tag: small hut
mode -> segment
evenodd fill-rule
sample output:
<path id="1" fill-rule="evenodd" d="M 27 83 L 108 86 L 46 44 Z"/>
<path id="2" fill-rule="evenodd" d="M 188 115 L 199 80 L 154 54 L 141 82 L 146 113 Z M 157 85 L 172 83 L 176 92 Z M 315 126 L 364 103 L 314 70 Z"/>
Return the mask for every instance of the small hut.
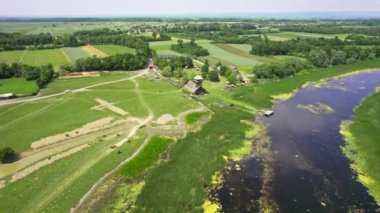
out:
<path id="1" fill-rule="evenodd" d="M 195 78 L 187 83 L 185 86 L 185 89 L 191 93 L 193 95 L 197 95 L 195 96 L 206 94 L 207 92 L 202 86 L 203 80 L 204 80 L 201 76 L 197 75 L 199 76 L 195 76 Z"/>

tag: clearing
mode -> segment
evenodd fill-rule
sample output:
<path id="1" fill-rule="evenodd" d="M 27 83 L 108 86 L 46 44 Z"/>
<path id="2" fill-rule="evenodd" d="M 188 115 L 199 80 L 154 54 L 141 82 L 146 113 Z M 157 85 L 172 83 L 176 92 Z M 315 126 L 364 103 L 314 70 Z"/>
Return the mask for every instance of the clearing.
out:
<path id="1" fill-rule="evenodd" d="M 87 46 L 82 46 L 82 49 L 88 53 L 91 57 L 94 56 L 101 58 L 107 57 L 108 55 L 102 51 L 98 49 L 91 45 L 85 45 Z"/>
<path id="2" fill-rule="evenodd" d="M 31 95 L 38 92 L 39 88 L 36 83 L 35 81 L 27 81 L 23 78 L 11 78 L 9 79 L 0 79 L 0 94 L 9 93 L 13 93 L 17 95 L 18 96 L 26 96 Z"/>
<path id="3" fill-rule="evenodd" d="M 112 55 L 128 53 L 135 54 L 136 52 L 136 50 L 132 48 L 126 46 L 116 45 L 94 45 L 95 48 L 103 52 L 108 55 Z"/>

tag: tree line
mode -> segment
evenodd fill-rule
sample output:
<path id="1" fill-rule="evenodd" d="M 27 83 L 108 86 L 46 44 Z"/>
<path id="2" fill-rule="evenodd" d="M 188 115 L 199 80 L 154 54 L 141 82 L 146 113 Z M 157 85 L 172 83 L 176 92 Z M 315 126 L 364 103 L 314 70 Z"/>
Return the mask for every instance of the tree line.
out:
<path id="1" fill-rule="evenodd" d="M 347 64 L 356 63 L 354 62 L 380 57 L 380 46 L 375 46 L 363 47 L 357 46 L 356 40 L 352 38 L 344 40 L 343 41 L 337 38 L 332 39 L 320 38 L 312 38 L 302 39 L 300 38 L 287 41 L 271 41 L 266 36 L 263 38 L 256 38 L 254 42 L 252 42 L 252 49 L 251 54 L 263 56 L 274 55 L 289 55 L 305 57 L 315 66 L 320 67 L 326 67 L 330 65 Z"/>
<path id="2" fill-rule="evenodd" d="M 302 70 L 309 68 L 311 68 L 311 64 L 306 61 L 299 59 L 288 59 L 286 60 L 273 62 L 256 66 L 254 67 L 253 72 L 258 79 L 279 79 L 288 77 L 294 75 Z"/>
<path id="3" fill-rule="evenodd" d="M 79 31 L 69 35 L 54 36 L 49 33 L 43 33 L 36 35 L 29 35 L 17 33 L 0 33 L 0 51 L 11 50 L 34 49 L 41 49 L 63 47 L 71 47 L 80 46 L 88 44 L 113 44 L 127 46 L 133 48 L 138 48 L 142 46 L 147 46 L 149 41 L 158 41 L 171 40 L 171 37 L 164 33 L 160 32 L 154 32 L 151 37 L 149 36 L 135 36 L 129 35 L 127 31 L 116 30 L 112 30 L 105 28 L 107 29 L 103 29 L 84 31 Z"/>
<path id="4" fill-rule="evenodd" d="M 209 54 L 208 50 L 197 44 L 196 44 L 194 39 L 190 39 L 192 40 L 188 43 L 184 43 L 184 42 L 185 41 L 181 40 L 176 41 L 179 43 L 172 45 L 171 44 L 171 49 L 177 52 L 185 54 L 189 54 L 189 55 L 198 57 L 201 56 L 205 56 L 209 55 Z"/>
<path id="5" fill-rule="evenodd" d="M 110 56 L 103 58 L 95 57 L 91 57 L 79 59 L 72 64 L 61 65 L 60 69 L 63 71 L 70 72 L 92 71 L 97 70 L 97 71 L 104 70 L 110 71 L 119 70 L 135 70 L 143 68 L 147 62 L 147 57 L 144 55 L 135 55 L 128 53 L 124 54 L 119 54 Z"/>
<path id="6" fill-rule="evenodd" d="M 364 27 L 346 26 L 342 27 L 341 24 L 325 24 L 323 25 L 288 25 L 280 27 L 280 31 L 302 32 L 314 33 L 327 34 L 359 34 L 371 36 L 376 36 L 380 35 L 380 26 Z"/>
<path id="7" fill-rule="evenodd" d="M 48 84 L 50 82 L 51 82 L 55 75 L 54 70 L 52 65 L 35 66 L 31 66 L 23 64 L 15 63 L 9 65 L 5 63 L 0 63 L 0 79 L 11 78 L 15 77 L 16 78 L 20 78 L 20 77 L 24 78 L 29 81 L 34 80 L 40 88 L 42 88 Z"/>

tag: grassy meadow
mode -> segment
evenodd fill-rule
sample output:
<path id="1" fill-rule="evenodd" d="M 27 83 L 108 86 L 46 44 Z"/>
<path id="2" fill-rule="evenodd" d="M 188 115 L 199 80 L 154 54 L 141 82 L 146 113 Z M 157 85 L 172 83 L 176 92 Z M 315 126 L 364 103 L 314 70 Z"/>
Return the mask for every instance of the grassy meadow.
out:
<path id="1" fill-rule="evenodd" d="M 31 34 L 50 33 L 54 35 L 72 34 L 77 31 L 88 30 L 100 29 L 107 28 L 116 30 L 118 29 L 122 29 L 126 30 L 130 28 L 131 24 L 123 22 L 0 22 L 0 31 L 2 32 L 11 33 L 15 32 L 20 33 Z"/>
<path id="2" fill-rule="evenodd" d="M 134 139 L 120 147 L 121 154 L 118 154 L 116 150 L 112 151 L 107 155 L 107 150 L 110 150 L 109 146 L 116 142 L 113 140 L 89 141 L 89 147 L 47 166 L 40 169 L 29 176 L 16 182 L 12 183 L 6 187 L 0 190 L 0 209 L 6 209 L 10 212 L 18 212 L 22 213 L 33 212 L 68 212 L 90 188 L 96 181 L 122 161 L 132 155 L 145 140 L 145 133 L 141 132 Z M 16 193 L 18 196 L 9 196 L 10 193 Z M 15 205 L 15 203 L 23 203 L 23 205 Z M 64 174 L 70 174 L 69 176 Z"/>
<path id="3" fill-rule="evenodd" d="M 33 102 L 0 107 L 0 133 L 3 136 L 0 142 L 0 146 L 10 146 L 18 151 L 25 151 L 29 149 L 31 143 L 41 138 L 69 131 L 80 127 L 87 123 L 109 116 L 120 116 L 108 110 L 97 111 L 91 109 L 99 104 L 94 99 L 99 98 L 108 101 L 128 112 L 130 116 L 141 117 L 148 116 L 148 111 L 143 107 L 138 94 L 141 94 L 146 103 L 152 110 L 155 116 L 158 117 L 165 113 L 169 113 L 175 116 L 181 112 L 194 108 L 197 105 L 190 99 L 183 97 L 179 89 L 175 87 L 167 81 L 153 81 L 141 78 L 136 80 L 140 84 L 138 90 L 134 83 L 130 80 L 104 85 L 97 86 L 89 89 L 85 92 L 74 93 L 70 93 L 55 97 Z M 57 80 L 50 84 L 42 93 L 43 95 L 52 94 L 70 89 L 75 89 L 104 82 L 125 78 L 129 75 L 117 73 L 94 78 L 72 79 L 67 79 Z M 19 133 L 19 129 L 23 130 L 22 134 Z"/>
<path id="4" fill-rule="evenodd" d="M 63 51 L 63 49 L 46 49 L 42 50 L 24 50 L 8 51 L 4 51 L 0 52 L 0 62 L 12 63 L 15 62 L 34 66 L 38 66 L 42 65 L 51 64 L 54 66 L 57 66 L 65 64 L 70 63 L 70 58 L 67 57 Z"/>
<path id="5" fill-rule="evenodd" d="M 292 39 L 303 38 L 319 38 L 321 37 L 330 39 L 333 38 L 337 37 L 340 39 L 344 40 L 348 35 L 349 34 L 323 34 L 315 33 L 297 32 L 279 32 L 277 33 L 271 33 L 267 35 L 268 37 L 268 39 L 276 41 L 284 41 Z"/>
<path id="6" fill-rule="evenodd" d="M 217 171 L 223 168 L 225 161 L 222 155 L 228 155 L 228 150 L 242 147 L 245 132 L 249 127 L 239 121 L 252 119 L 252 115 L 233 108 L 227 107 L 224 108 L 212 108 L 215 114 L 210 121 L 203 126 L 201 130 L 195 133 L 188 133 L 186 137 L 178 141 L 171 149 L 169 159 L 151 170 L 148 174 L 145 180 L 145 185 L 137 198 L 136 207 L 135 212 L 200 212 L 202 203 L 206 195 L 206 186 L 210 184 L 212 175 Z"/>
<path id="7" fill-rule="evenodd" d="M 21 61 L 21 63 L 37 66 L 48 64 L 53 64 L 51 65 L 56 66 L 69 63 L 70 62 L 68 59 L 63 53 L 61 49 L 47 49 L 45 50 L 28 50 L 26 54 Z"/>
<path id="8" fill-rule="evenodd" d="M 65 47 L 64 49 L 63 47 L 64 54 L 67 58 L 68 57 L 71 62 L 74 62 L 79 59 L 89 57 L 90 55 L 80 47 Z"/>
<path id="9" fill-rule="evenodd" d="M 173 141 L 172 139 L 157 137 L 159 136 L 154 136 L 156 137 L 151 138 L 148 143 L 144 148 L 139 154 L 138 156 L 129 162 L 118 171 L 117 174 L 122 176 L 131 177 L 136 177 L 142 173 L 143 171 L 151 166 L 157 161 L 159 160 L 160 156 L 168 147 Z"/>
<path id="10" fill-rule="evenodd" d="M 376 118 L 380 118 L 380 94 L 379 92 L 365 99 L 355 111 L 355 119 L 351 122 L 341 130 L 346 139 L 347 145 L 342 148 L 349 159 L 351 159 L 353 164 L 352 167 L 358 175 L 359 181 L 369 189 L 369 193 L 374 197 L 378 204 L 380 203 L 380 190 L 379 186 L 380 182 L 380 169 L 378 165 L 379 160 L 380 146 L 379 142 L 380 134 L 380 121 Z"/>
<path id="11" fill-rule="evenodd" d="M 17 63 L 22 61 L 22 57 L 26 54 L 26 50 L 17 50 L 15 51 L 0 51 L 0 62 L 9 63 Z"/>
<path id="12" fill-rule="evenodd" d="M 94 47 L 107 54 L 108 55 L 113 55 L 127 53 L 135 54 L 135 49 L 129 47 L 118 45 L 94 45 Z"/>
<path id="13" fill-rule="evenodd" d="M 0 79 L 0 94 L 9 93 L 13 93 L 17 96 L 24 96 L 31 95 L 35 93 L 39 90 L 38 86 L 35 81 L 27 81 L 23 78 L 12 78 L 8 79 Z"/>

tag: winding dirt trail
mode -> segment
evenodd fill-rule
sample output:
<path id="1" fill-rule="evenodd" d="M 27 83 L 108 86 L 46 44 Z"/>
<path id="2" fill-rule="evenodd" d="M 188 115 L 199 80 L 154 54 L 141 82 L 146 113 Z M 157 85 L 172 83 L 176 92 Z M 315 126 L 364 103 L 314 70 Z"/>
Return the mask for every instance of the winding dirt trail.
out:
<path id="1" fill-rule="evenodd" d="M 148 137 L 140 147 L 129 157 L 125 160 L 118 164 L 117 166 L 107 173 L 94 184 L 90 189 L 79 201 L 75 207 L 71 209 L 71 212 L 75 212 L 95 191 L 107 178 L 130 161 L 136 157 L 147 144 L 150 138 Z M 148 117 L 132 128 L 129 133 L 126 137 L 115 144 L 118 147 L 122 146 L 125 142 L 129 141 L 137 132 L 138 130 L 153 120 L 154 116 L 153 112 L 145 100 L 139 89 L 139 85 L 138 81 L 134 80 L 136 79 L 134 78 L 129 79 L 135 84 L 135 91 L 138 97 L 140 102 L 143 106 L 149 113 Z"/>
<path id="2" fill-rule="evenodd" d="M 113 151 L 113 149 L 107 149 L 98 154 L 95 158 L 92 159 L 85 164 L 80 167 L 76 172 L 65 178 L 62 182 L 53 193 L 47 194 L 43 194 L 40 199 L 38 205 L 35 206 L 35 211 L 39 211 L 41 210 L 52 201 L 61 193 L 66 189 L 78 178 L 87 171 L 94 166 L 105 157 Z M 150 122 L 154 117 L 152 110 L 150 109 L 141 93 L 140 94 L 138 81 L 134 80 L 136 78 L 142 75 L 143 73 L 137 76 L 134 76 L 128 79 L 134 82 L 135 86 L 135 91 L 138 96 L 140 101 L 143 106 L 149 113 L 148 117 L 143 120 L 133 127 L 130 130 L 127 136 L 115 144 L 115 146 L 122 146 L 126 142 L 130 140 L 137 132 L 141 128 Z M 144 142 L 133 154 L 110 171 L 97 181 L 90 189 L 81 199 L 78 203 L 75 208 L 71 209 L 71 212 L 75 211 L 97 188 L 106 179 L 112 174 L 131 160 L 135 158 L 141 151 L 145 147 L 149 140 L 148 137 Z"/>

